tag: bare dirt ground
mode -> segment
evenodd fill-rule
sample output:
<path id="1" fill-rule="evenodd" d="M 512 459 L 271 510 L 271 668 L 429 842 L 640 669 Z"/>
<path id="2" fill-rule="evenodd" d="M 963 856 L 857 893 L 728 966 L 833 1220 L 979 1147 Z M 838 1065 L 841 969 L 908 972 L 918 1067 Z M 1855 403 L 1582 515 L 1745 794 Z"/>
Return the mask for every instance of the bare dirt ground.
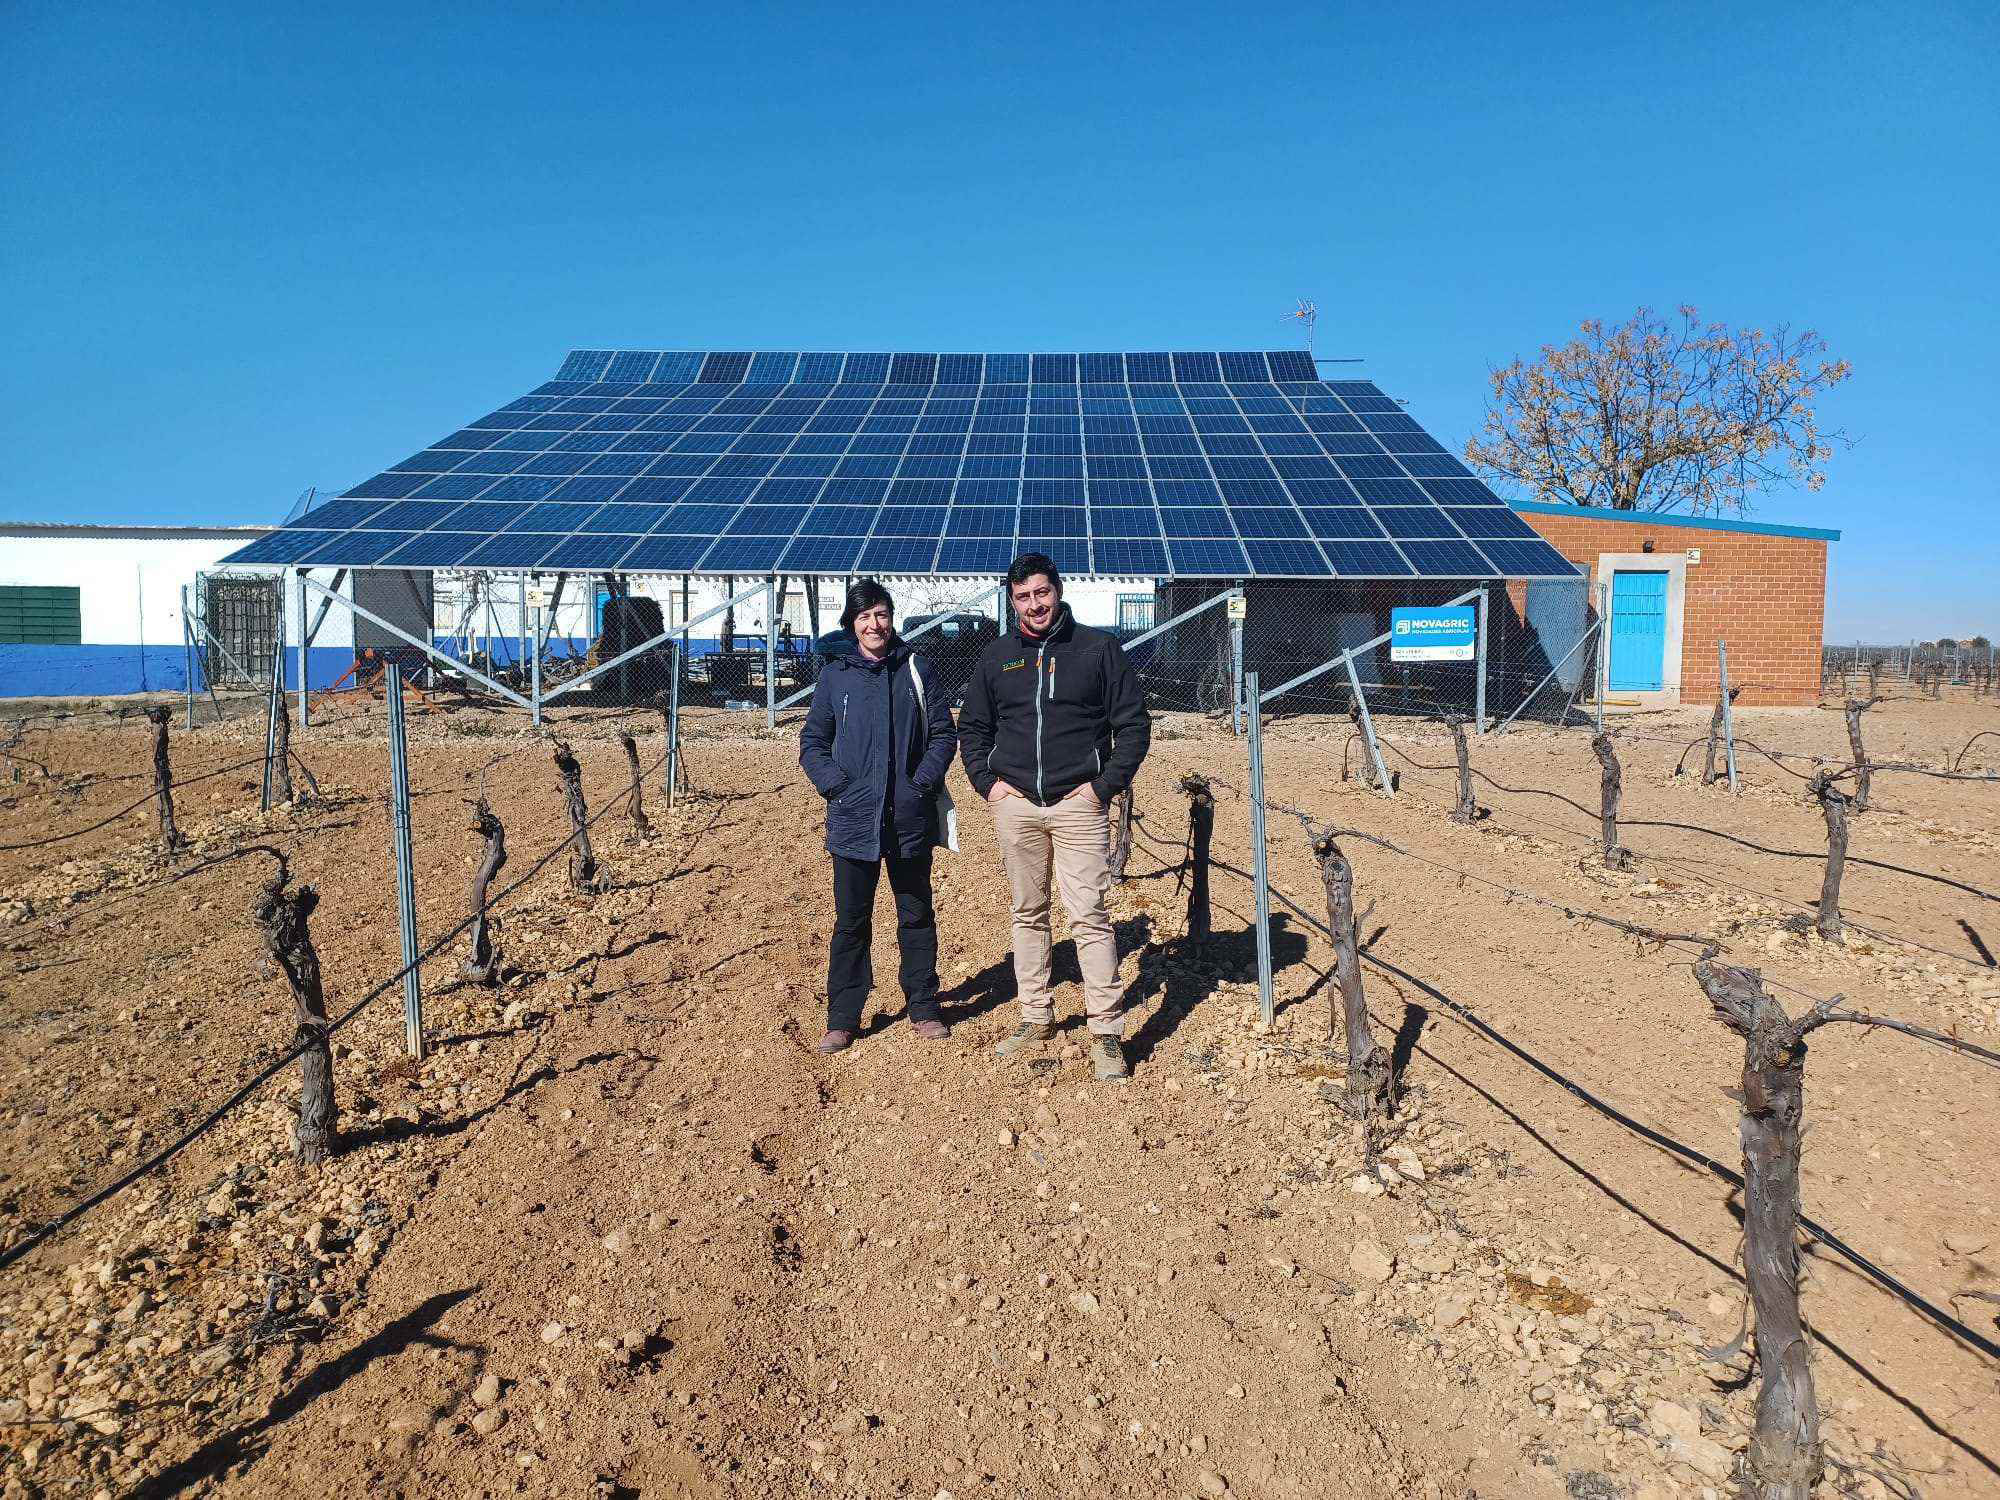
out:
<path id="1" fill-rule="evenodd" d="M 989 828 L 960 782 L 966 850 L 937 866 L 950 1042 L 916 1044 L 890 982 L 855 1050 L 817 1057 L 830 900 L 818 801 L 795 768 L 793 739 L 702 715 L 688 749 L 698 796 L 669 813 L 651 777 L 646 840 L 614 809 L 592 831 L 612 889 L 572 894 L 560 857 L 500 905 L 501 987 L 461 981 L 462 938 L 424 969 L 431 1058 L 407 1062 L 396 985 L 336 1038 L 343 1154 L 314 1174 L 288 1157 L 295 1070 L 0 1280 L 0 1487 L 7 1494 L 280 1494 L 297 1483 L 406 1496 L 1635 1496 L 1727 1494 L 1756 1388 L 1732 1342 L 1743 1305 L 1729 1188 L 1638 1136 L 1464 1022 L 1456 1005 L 1632 1120 L 1733 1163 L 1740 1044 L 1710 1019 L 1683 945 L 1645 944 L 1563 908 L 1716 941 L 1779 984 L 1997 1045 L 2000 926 L 1989 898 L 1882 870 L 1849 869 L 1847 913 L 1870 931 L 1828 944 L 1790 922 L 1817 899 L 1820 866 L 1681 830 L 1628 827 L 1635 869 L 1603 870 L 1592 818 L 1529 787 L 1597 806 L 1588 735 L 1531 728 L 1473 742 L 1484 821 L 1450 823 L 1449 739 L 1429 725 L 1383 726 L 1413 761 L 1394 800 L 1341 775 L 1345 720 L 1271 725 L 1266 796 L 1405 850 L 1351 838 L 1374 1015 L 1405 1061 L 1389 1172 L 1370 1178 L 1339 1110 L 1317 871 L 1298 821 L 1272 813 L 1277 1024 L 1258 1026 L 1248 880 L 1216 869 L 1216 939 L 1196 952 L 1183 935 L 1184 771 L 1219 777 L 1215 860 L 1250 869 L 1244 746 L 1213 723 L 1165 718 L 1139 783 L 1140 835 L 1118 908 L 1134 1081 L 1094 1085 L 1072 1029 L 1024 1065 L 989 1052 L 1013 1021 L 1004 889 Z M 58 843 L 0 850 L 0 1243 L 11 1243 L 191 1127 L 290 1040 L 289 1003 L 248 916 L 269 857 L 230 851 L 268 844 L 322 893 L 314 928 L 336 1014 L 399 968 L 380 705 L 344 704 L 297 742 L 327 796 L 315 807 L 256 813 L 256 766 L 191 780 L 259 753 L 260 724 L 174 728 L 184 855 L 153 854 L 143 812 Z M 1841 1026 L 1816 1032 L 1807 1069 L 1806 1211 L 1875 1263 L 1992 1340 L 2000 1281 L 2000 1071 L 1905 1036 Z M 2000 1492 L 1997 1366 L 1822 1249 L 1806 1257 L 1833 1494 L 1971 1496 Z M 465 806 L 481 780 L 508 829 L 510 882 L 566 833 L 549 749 L 517 718 L 463 710 L 413 720 L 418 906 L 427 939 L 461 921 L 477 845 Z M 1702 715 L 1627 720 L 1625 816 L 1703 824 L 1774 849 L 1824 850 L 1824 826 L 1796 776 L 1746 749 L 1741 797 L 1670 773 Z M 21 845 L 96 823 L 146 791 L 144 725 L 76 720 L 27 736 L 0 771 L 0 844 Z M 2000 785 L 1882 773 L 1852 853 L 2000 888 Z M 1943 767 L 2000 706 L 1963 699 L 1883 703 L 1867 720 L 1872 755 Z M 1846 759 L 1839 716 L 1742 713 L 1740 731 L 1768 750 Z M 612 719 L 569 723 L 594 811 L 626 786 Z M 2000 770 L 2000 740 L 1981 740 L 1963 769 Z M 660 750 L 657 718 L 631 718 L 649 766 Z"/>

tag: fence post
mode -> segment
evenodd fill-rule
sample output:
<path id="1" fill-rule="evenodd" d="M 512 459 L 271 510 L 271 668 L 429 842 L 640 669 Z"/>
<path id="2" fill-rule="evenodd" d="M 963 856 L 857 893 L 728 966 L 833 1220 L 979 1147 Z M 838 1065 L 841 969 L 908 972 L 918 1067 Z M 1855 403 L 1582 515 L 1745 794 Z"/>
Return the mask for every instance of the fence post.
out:
<path id="1" fill-rule="evenodd" d="M 1274 993 L 1269 931 L 1270 902 L 1259 683 L 1259 674 L 1253 670 L 1245 675 L 1245 704 L 1248 716 L 1251 815 L 1254 858 L 1256 946 L 1261 1021 L 1268 1026 L 1274 1019 Z"/>
<path id="2" fill-rule="evenodd" d="M 1451 821 L 1467 825 L 1475 823 L 1478 817 L 1478 810 L 1473 796 L 1468 743 L 1463 722 L 1454 717 L 1450 722 L 1454 743 L 1458 773 L 1458 801 L 1451 815 Z"/>
<path id="3" fill-rule="evenodd" d="M 1214 810 L 1214 799 L 1207 778 L 1190 771 L 1181 779 L 1181 788 L 1189 798 L 1189 894 L 1185 931 L 1188 939 L 1197 946 L 1207 943 L 1212 929 L 1210 894 L 1210 855 Z"/>
<path id="4" fill-rule="evenodd" d="M 1231 684 L 1232 700 L 1231 713 L 1232 733 L 1240 736 L 1243 732 L 1244 687 L 1243 650 L 1243 621 L 1233 618 L 1229 621 L 1231 648 Z"/>
<path id="5" fill-rule="evenodd" d="M 306 589 L 303 569 L 293 569 L 294 576 L 298 634 L 297 667 L 298 720 L 301 731 L 309 728 L 309 705 L 308 688 L 309 650 Z M 280 649 L 280 662 L 283 654 Z"/>
<path id="6" fill-rule="evenodd" d="M 671 677 L 667 715 L 667 798 L 670 812 L 675 806 L 684 777 L 681 761 L 682 754 L 678 728 L 681 670 L 684 641 L 677 638 L 673 644 L 670 659 Z"/>
<path id="7" fill-rule="evenodd" d="M 530 688 L 531 722 L 538 729 L 543 723 L 542 680 L 542 660 L 544 637 L 542 626 L 543 605 L 536 604 L 530 623 L 530 646 L 532 653 L 530 664 Z"/>
<path id="8" fill-rule="evenodd" d="M 284 975 L 294 1006 L 295 1033 L 292 1045 L 300 1049 L 301 1093 L 298 1115 L 291 1134 L 294 1159 L 305 1165 L 321 1165 L 336 1147 L 336 1119 L 328 1019 L 325 1007 L 320 961 L 309 931 L 309 920 L 317 904 L 317 891 L 310 883 L 288 892 L 289 870 L 281 855 L 278 869 L 260 895 L 252 914 L 271 956 Z"/>
<path id="9" fill-rule="evenodd" d="M 1609 689 L 1610 663 L 1612 633 L 1610 613 L 1610 592 L 1608 584 L 1599 584 L 1597 588 L 1600 626 L 1598 669 L 1596 673 L 1596 732 L 1601 735 L 1604 731 L 1605 702 Z"/>
<path id="10" fill-rule="evenodd" d="M 1834 773 L 1820 771 L 1814 775 L 1808 787 L 1820 803 L 1827 827 L 1828 851 L 1816 921 L 1816 930 L 1823 939 L 1834 940 L 1839 938 L 1842 928 L 1839 900 L 1847 843 L 1846 807 L 1847 799 L 1834 783 Z"/>
<path id="11" fill-rule="evenodd" d="M 554 745 L 554 758 L 563 787 L 566 811 L 572 828 L 572 841 L 568 869 L 570 886 L 579 892 L 594 893 L 602 888 L 602 872 L 591 849 L 588 832 L 588 818 L 579 765 L 569 745 L 558 739 Z"/>
<path id="12" fill-rule="evenodd" d="M 500 967 L 498 954 L 493 944 L 487 907 L 489 886 L 507 859 L 504 828 L 483 795 L 475 803 L 472 827 L 484 839 L 484 852 L 470 887 L 470 905 L 473 917 L 472 950 L 464 966 L 464 974 L 469 981 L 482 986 L 491 986 L 497 982 Z"/>
<path id="13" fill-rule="evenodd" d="M 1343 655 L 1365 743 L 1369 750 L 1376 777 L 1377 788 L 1385 794 L 1393 796 L 1394 788 L 1386 769 L 1374 731 L 1372 719 L 1354 662 L 1352 649 Z"/>
<path id="14" fill-rule="evenodd" d="M 420 1063 L 426 1054 L 418 960 L 417 920 L 414 899 L 414 873 L 402 669 L 399 663 L 390 662 L 387 669 L 388 732 L 390 745 L 392 841 L 396 870 L 397 893 L 404 976 L 406 1043 L 410 1057 Z"/>
<path id="15" fill-rule="evenodd" d="M 1810 1015 L 1795 1024 L 1765 989 L 1757 970 L 1723 965 L 1706 958 L 1695 964 L 1695 974 L 1719 1021 L 1745 1039 L 1740 1127 L 1744 1169 L 1744 1266 L 1753 1309 L 1756 1362 L 1761 1375 L 1754 1432 L 1746 1453 L 1747 1495 L 1754 1500 L 1807 1500 L 1823 1469 L 1818 1412 L 1798 1293 L 1798 1229 L 1800 1214 L 1800 1154 L 1806 1033 L 1815 1021 Z"/>
<path id="16" fill-rule="evenodd" d="M 1487 721 L 1488 625 L 1489 595 L 1483 586 L 1477 597 L 1476 683 L 1475 688 L 1475 732 L 1482 735 L 1486 732 Z"/>
<path id="17" fill-rule="evenodd" d="M 1118 795 L 1119 823 L 1117 836 L 1111 852 L 1110 875 L 1114 883 L 1124 883 L 1134 836 L 1133 824 L 1135 813 L 1133 788 L 1129 786 Z"/>
<path id="18" fill-rule="evenodd" d="M 189 616 L 189 597 L 187 585 L 182 585 L 180 591 L 187 693 L 187 729 L 193 732 L 195 725 L 195 657 L 192 627 Z"/>
<path id="19" fill-rule="evenodd" d="M 153 743 L 152 760 L 155 788 L 156 810 L 160 839 L 163 849 L 170 853 L 182 847 L 185 841 L 176 826 L 172 797 L 172 776 L 169 758 L 168 729 L 171 712 L 162 705 L 146 709 L 146 716 L 153 727 Z"/>
<path id="20" fill-rule="evenodd" d="M 260 792 L 260 811 L 268 811 L 271 807 L 273 784 L 273 758 L 276 740 L 276 724 L 284 694 L 283 682 L 284 646 L 281 627 L 278 641 L 274 647 L 271 663 L 272 675 L 267 690 L 267 718 L 264 756 Z"/>
<path id="21" fill-rule="evenodd" d="M 1725 757 L 1728 781 L 1732 795 L 1740 795 L 1733 731 L 1733 696 L 1729 684 L 1726 641 L 1718 640 L 1719 691 L 1721 703 L 1725 745 Z"/>
<path id="22" fill-rule="evenodd" d="M 621 730 L 618 737 L 625 752 L 631 775 L 630 789 L 628 797 L 628 815 L 635 831 L 642 838 L 650 838 L 653 831 L 644 811 L 642 803 L 642 771 L 635 740 L 631 733 Z"/>
<path id="23" fill-rule="evenodd" d="M 1631 862 L 1631 854 L 1618 845 L 1617 816 L 1622 790 L 1622 770 L 1616 756 L 1610 735 L 1601 732 L 1593 737 L 1592 748 L 1601 764 L 1601 804 L 1600 817 L 1603 861 L 1606 868 L 1619 869 L 1627 868 Z"/>
<path id="24" fill-rule="evenodd" d="M 776 662 L 775 647 L 778 624 L 776 618 L 776 578 L 767 575 L 765 586 L 765 702 L 767 731 L 776 728 Z"/>
<path id="25" fill-rule="evenodd" d="M 1334 1037 L 1336 1012 L 1343 1026 L 1346 1051 L 1346 1104 L 1349 1115 L 1364 1126 L 1364 1148 L 1371 1170 L 1374 1162 L 1374 1121 L 1387 1110 L 1392 1092 L 1392 1055 L 1375 1040 L 1370 1025 L 1359 966 L 1351 866 L 1330 832 L 1315 838 L 1313 850 L 1321 872 L 1334 951 L 1338 1002 L 1329 997 L 1328 1038 Z"/>

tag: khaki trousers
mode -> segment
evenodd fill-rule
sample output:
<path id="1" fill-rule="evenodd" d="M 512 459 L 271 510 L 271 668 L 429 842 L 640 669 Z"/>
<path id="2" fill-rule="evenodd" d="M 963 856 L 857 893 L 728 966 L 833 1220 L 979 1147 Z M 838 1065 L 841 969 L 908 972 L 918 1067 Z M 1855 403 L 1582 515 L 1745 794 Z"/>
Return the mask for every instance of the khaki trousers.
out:
<path id="1" fill-rule="evenodd" d="M 1046 1025 L 1054 1020 L 1051 974 L 1051 875 L 1069 918 L 1082 974 L 1089 1029 L 1093 1034 L 1119 1036 L 1122 1030 L 1116 937 L 1104 904 L 1109 881 L 1110 835 L 1108 813 L 1089 798 L 1071 798 L 1045 808 L 1022 796 L 1010 796 L 990 804 L 1011 894 L 1013 962 L 1023 1021 Z"/>

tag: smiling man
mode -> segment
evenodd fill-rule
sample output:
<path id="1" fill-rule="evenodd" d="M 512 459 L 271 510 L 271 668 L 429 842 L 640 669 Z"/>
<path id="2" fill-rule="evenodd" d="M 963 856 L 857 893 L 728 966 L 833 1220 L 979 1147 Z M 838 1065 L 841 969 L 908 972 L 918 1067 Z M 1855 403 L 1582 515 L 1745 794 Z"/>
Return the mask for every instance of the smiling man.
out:
<path id="1" fill-rule="evenodd" d="M 1095 1074 L 1116 1081 L 1130 1076 L 1122 1048 L 1116 939 L 1105 905 L 1110 855 L 1108 807 L 1133 779 L 1149 746 L 1149 720 L 1138 678 L 1113 635 L 1077 624 L 1064 603 L 1058 567 L 1045 555 L 1031 552 L 1014 559 L 1005 578 L 1017 625 L 983 652 L 969 684 L 958 724 L 965 771 L 992 810 L 1011 893 L 1013 956 L 1022 1022 L 997 1048 L 1004 1057 L 1013 1055 L 1054 1034 L 1050 914 L 1051 878 L 1068 914 L 1083 978 Z"/>

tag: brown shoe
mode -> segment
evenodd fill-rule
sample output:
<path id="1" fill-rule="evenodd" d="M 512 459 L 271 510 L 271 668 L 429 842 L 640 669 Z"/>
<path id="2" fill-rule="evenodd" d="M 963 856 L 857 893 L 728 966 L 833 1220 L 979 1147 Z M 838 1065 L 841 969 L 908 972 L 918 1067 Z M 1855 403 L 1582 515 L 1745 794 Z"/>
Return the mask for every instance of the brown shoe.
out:
<path id="1" fill-rule="evenodd" d="M 1055 1035 L 1054 1024 L 1023 1022 L 1011 1033 L 997 1044 L 995 1050 L 1001 1057 L 1011 1056 L 1041 1041 L 1049 1039 Z"/>
<path id="2" fill-rule="evenodd" d="M 948 1038 L 951 1034 L 951 1028 L 940 1019 L 926 1019 L 914 1022 L 912 1028 L 914 1033 L 919 1039 L 927 1041 L 940 1041 Z"/>
<path id="3" fill-rule="evenodd" d="M 816 1050 L 821 1054 L 832 1054 L 845 1050 L 851 1046 L 855 1038 L 855 1032 L 839 1029 L 827 1029 Z"/>

